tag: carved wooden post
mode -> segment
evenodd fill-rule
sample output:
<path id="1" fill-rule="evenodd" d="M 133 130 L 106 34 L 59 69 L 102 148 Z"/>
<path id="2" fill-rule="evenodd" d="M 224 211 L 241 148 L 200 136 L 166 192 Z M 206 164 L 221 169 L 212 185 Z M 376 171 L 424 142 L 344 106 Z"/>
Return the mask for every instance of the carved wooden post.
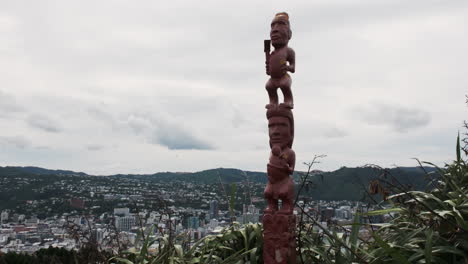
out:
<path id="1" fill-rule="evenodd" d="M 293 214 L 294 202 L 294 186 L 292 176 L 295 164 L 295 154 L 292 148 L 294 136 L 293 99 L 291 88 L 291 78 L 287 72 L 295 72 L 295 52 L 287 46 L 292 34 L 287 13 L 282 12 L 275 15 L 271 25 L 270 38 L 274 51 L 270 54 L 270 40 L 265 40 L 264 50 L 266 57 L 266 72 L 270 77 L 266 84 L 270 103 L 266 105 L 269 133 L 269 142 L 271 150 L 267 171 L 268 181 L 264 194 L 268 204 L 263 216 L 264 240 L 263 258 L 265 264 L 296 264 L 295 229 L 295 218 Z M 277 91 L 280 87 L 284 97 L 284 103 L 279 103 Z"/>

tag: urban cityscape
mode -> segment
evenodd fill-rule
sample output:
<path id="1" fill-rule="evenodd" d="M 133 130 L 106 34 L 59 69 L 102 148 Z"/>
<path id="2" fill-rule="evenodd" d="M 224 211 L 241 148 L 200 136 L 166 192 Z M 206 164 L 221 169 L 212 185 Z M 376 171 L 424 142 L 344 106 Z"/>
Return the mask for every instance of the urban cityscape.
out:
<path id="1" fill-rule="evenodd" d="M 16 173 L 0 176 L 0 188 L 2 195 L 2 202 L 0 238 L 0 251 L 5 253 L 10 252 L 21 252 L 32 253 L 42 248 L 56 247 L 70 250 L 79 248 L 83 242 L 95 241 L 103 250 L 112 250 L 116 247 L 130 248 L 136 245 L 139 231 L 151 232 L 153 236 L 168 234 L 175 235 L 183 234 L 194 242 L 208 235 L 217 234 L 224 228 L 235 222 L 241 225 L 249 223 L 261 223 L 262 210 L 265 202 L 262 196 L 264 184 L 256 182 L 218 183 L 201 183 L 180 181 L 176 180 L 167 182 L 155 179 L 146 180 L 135 177 L 113 177 L 70 174 L 42 175 L 27 173 L 20 170 Z M 342 225 L 351 224 L 356 213 L 376 209 L 372 207 L 367 207 L 362 202 L 345 200 L 335 201 L 315 200 L 305 194 L 297 203 L 294 213 L 299 221 L 310 221 L 311 214 L 325 226 L 333 223 Z M 228 207 L 233 185 L 236 190 L 233 209 Z M 380 215 L 370 220 L 375 223 L 386 221 Z M 363 228 L 360 234 L 364 236 L 367 231 Z"/>

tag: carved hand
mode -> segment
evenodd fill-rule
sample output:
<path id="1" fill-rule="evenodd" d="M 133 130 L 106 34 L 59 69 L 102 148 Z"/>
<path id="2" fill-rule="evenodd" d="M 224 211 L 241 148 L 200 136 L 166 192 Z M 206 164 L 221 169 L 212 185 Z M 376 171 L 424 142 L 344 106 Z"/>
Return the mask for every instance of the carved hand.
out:
<path id="1" fill-rule="evenodd" d="M 283 75 L 287 73 L 287 72 L 291 72 L 294 73 L 294 67 L 290 65 L 286 64 L 285 64 L 283 65 L 282 66 L 282 71 Z"/>
<path id="2" fill-rule="evenodd" d="M 286 160 L 284 158 L 280 158 L 281 162 L 281 164 L 284 168 L 285 167 L 289 169 L 290 167 Z"/>
<path id="3" fill-rule="evenodd" d="M 269 65 L 268 61 L 265 61 L 266 73 L 268 75 L 270 75 L 269 66 Z"/>

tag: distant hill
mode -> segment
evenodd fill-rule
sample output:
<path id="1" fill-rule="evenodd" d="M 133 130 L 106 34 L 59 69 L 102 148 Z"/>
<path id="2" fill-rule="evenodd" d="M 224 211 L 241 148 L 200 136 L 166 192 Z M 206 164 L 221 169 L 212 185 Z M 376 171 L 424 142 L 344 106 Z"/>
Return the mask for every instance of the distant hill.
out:
<path id="1" fill-rule="evenodd" d="M 308 195 L 317 200 L 361 200 L 371 181 L 378 178 L 382 179 L 390 184 L 397 185 L 411 186 L 417 190 L 424 190 L 428 182 L 424 171 L 418 167 L 406 167 L 387 169 L 387 174 L 383 174 L 382 170 L 368 167 L 352 168 L 343 167 L 337 170 L 329 172 L 315 171 L 309 178 L 311 183 L 307 189 Z M 134 175 L 120 174 L 108 176 L 92 176 L 85 173 L 65 170 L 51 170 L 35 167 L 0 167 L 0 177 L 14 175 L 29 175 L 37 177 L 43 175 L 89 177 L 101 180 L 108 178 L 113 179 L 117 179 L 121 178 L 154 182 L 162 182 L 169 183 L 175 181 L 210 184 L 219 184 L 219 178 L 224 183 L 248 182 L 255 183 L 267 183 L 267 178 L 266 173 L 262 172 L 243 171 L 238 169 L 226 168 L 221 168 L 206 170 L 198 172 L 163 172 L 152 174 Z M 294 177 L 298 183 L 300 176 L 303 172 L 295 172 Z M 424 168 L 428 171 L 433 171 L 433 168 Z"/>
<path id="2" fill-rule="evenodd" d="M 316 200 L 361 200 L 365 195 L 365 190 L 369 188 L 369 183 L 373 180 L 379 178 L 391 185 L 400 186 L 408 186 L 418 190 L 424 190 L 428 182 L 426 175 L 423 169 L 419 167 L 403 167 L 387 169 L 385 175 L 382 170 L 370 167 L 354 168 L 343 167 L 335 171 L 327 172 L 315 171 L 308 177 L 311 181 L 310 188 L 307 188 L 307 194 Z M 162 181 L 166 182 L 177 181 L 211 184 L 218 184 L 221 177 L 222 183 L 245 182 L 247 176 L 249 182 L 256 183 L 267 183 L 267 177 L 265 172 L 259 172 L 244 171 L 237 169 L 231 169 L 220 168 L 191 173 L 175 173 L 171 172 L 157 173 L 150 175 L 114 175 L 110 177 L 117 177 L 138 179 L 157 182 Z M 298 183 L 301 174 L 306 174 L 303 172 L 295 172 L 294 177 Z M 425 171 L 434 171 L 434 168 L 425 167 Z"/>
<path id="3" fill-rule="evenodd" d="M 390 185 L 397 186 L 408 186 L 417 190 L 424 190 L 427 186 L 428 182 L 426 174 L 422 168 L 418 167 L 404 167 L 387 169 L 385 174 L 382 170 L 368 167 L 356 168 L 350 168 L 344 167 L 335 171 L 316 174 L 311 177 L 314 186 L 309 191 L 310 196 L 317 200 L 360 200 L 365 196 L 365 191 L 368 187 L 371 181 L 378 178 Z M 424 169 L 429 172 L 434 171 L 434 168 L 425 167 Z"/>
<path id="4" fill-rule="evenodd" d="M 68 170 L 53 170 L 36 167 L 29 166 L 27 167 L 20 167 L 20 169 L 26 172 L 42 175 L 61 175 L 80 176 L 88 176 L 88 174 L 81 172 L 76 172 Z"/>
<path id="5" fill-rule="evenodd" d="M 9 166 L 5 167 L 0 167 L 0 176 L 4 177 L 20 175 L 27 174 L 32 174 L 27 172 L 26 172 L 22 170 L 18 167 L 12 167 Z"/>
<path id="6" fill-rule="evenodd" d="M 153 174 L 139 175 L 131 174 L 127 175 L 121 174 L 109 176 L 111 177 L 140 179 L 152 181 L 182 181 L 207 184 L 218 183 L 220 178 L 223 183 L 245 182 L 246 181 L 256 183 L 267 183 L 267 177 L 265 172 L 244 171 L 239 169 L 229 168 L 217 168 L 196 172 L 162 172 Z M 304 174 L 304 172 L 294 172 L 293 177 L 298 180 L 300 174 Z M 314 171 L 314 174 L 318 173 L 322 173 L 322 171 Z"/>
<path id="7" fill-rule="evenodd" d="M 153 174 L 145 175 L 121 175 L 123 174 L 109 176 L 112 177 L 118 177 L 139 179 L 153 181 L 181 181 L 203 183 L 208 184 L 215 183 L 219 183 L 219 179 L 221 179 L 223 183 L 244 182 L 248 178 L 248 182 L 257 182 L 259 183 L 266 182 L 266 177 L 265 173 L 261 172 L 244 171 L 237 169 L 227 168 L 219 168 L 217 169 L 213 169 L 196 172 L 190 173 L 192 172 L 183 173 L 185 172 L 162 172 Z"/>
<path id="8" fill-rule="evenodd" d="M 38 167 L 30 166 L 23 167 L 19 166 L 8 166 L 6 167 L 0 167 L 0 168 L 4 170 L 0 170 L 1 171 L 10 171 L 10 173 L 18 173 L 22 172 L 34 174 L 39 175 L 60 175 L 79 176 L 89 176 L 88 174 L 81 172 L 77 172 L 66 170 L 54 170 L 46 169 Z"/>

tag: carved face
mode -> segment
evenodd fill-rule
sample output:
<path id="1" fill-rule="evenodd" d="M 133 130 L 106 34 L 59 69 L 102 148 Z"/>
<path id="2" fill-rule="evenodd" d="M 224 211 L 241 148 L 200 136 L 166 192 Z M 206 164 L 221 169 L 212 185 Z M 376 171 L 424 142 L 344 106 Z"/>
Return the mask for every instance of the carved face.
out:
<path id="1" fill-rule="evenodd" d="M 288 42 L 291 37 L 291 32 L 289 23 L 288 19 L 284 16 L 276 16 L 273 20 L 271 24 L 270 38 L 271 38 L 272 45 L 276 48 L 282 47 L 288 44 Z"/>
<path id="2" fill-rule="evenodd" d="M 274 116 L 276 117 L 271 117 L 268 121 L 270 144 L 272 146 L 278 145 L 282 148 L 286 147 L 288 144 L 292 139 L 290 123 L 288 118 L 279 116 Z"/>

